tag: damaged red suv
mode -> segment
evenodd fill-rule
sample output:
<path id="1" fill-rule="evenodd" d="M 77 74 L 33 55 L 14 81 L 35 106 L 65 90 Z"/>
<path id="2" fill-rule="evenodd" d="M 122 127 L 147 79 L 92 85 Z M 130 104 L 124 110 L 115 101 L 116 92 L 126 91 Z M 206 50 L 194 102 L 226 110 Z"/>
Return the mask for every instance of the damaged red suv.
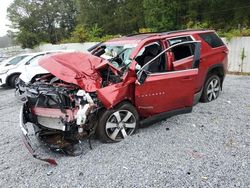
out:
<path id="1" fill-rule="evenodd" d="M 174 115 L 191 112 L 193 105 L 199 101 L 208 102 L 215 100 L 220 93 L 227 68 L 227 59 L 228 49 L 222 41 L 213 30 L 186 30 L 173 32 L 132 35 L 100 43 L 89 49 L 89 53 L 67 53 L 48 56 L 43 58 L 39 64 L 50 73 L 37 76 L 31 83 L 26 86 L 26 99 L 20 112 L 20 125 L 24 135 L 26 145 L 35 157 L 37 157 L 28 138 L 30 127 L 34 127 L 36 135 L 52 149 L 64 151 L 69 154 L 75 154 L 75 146 L 80 140 L 96 135 L 102 142 L 118 142 L 133 134 L 139 125 L 158 121 Z"/>

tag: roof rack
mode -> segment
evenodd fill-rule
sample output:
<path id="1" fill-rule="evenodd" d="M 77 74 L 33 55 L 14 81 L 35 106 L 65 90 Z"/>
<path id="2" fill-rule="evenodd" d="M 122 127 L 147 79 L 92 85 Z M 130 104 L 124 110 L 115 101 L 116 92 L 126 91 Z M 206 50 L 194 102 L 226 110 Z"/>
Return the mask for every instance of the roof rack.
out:
<path id="1" fill-rule="evenodd" d="M 163 35 L 163 34 L 165 35 L 178 33 L 185 32 L 200 31 L 204 31 L 209 29 L 184 29 L 182 30 L 171 31 L 163 32 L 152 32 L 138 33 L 126 35 L 126 37 L 136 36 L 139 35 L 148 34 Z"/>
<path id="2" fill-rule="evenodd" d="M 160 33 L 163 34 L 173 34 L 177 33 L 186 32 L 201 31 L 205 31 L 209 29 L 184 29 L 182 30 L 171 31 L 165 32 Z"/>
<path id="3" fill-rule="evenodd" d="M 138 33 L 126 35 L 126 37 L 137 36 L 137 35 L 150 34 L 160 34 L 156 32 L 146 32 L 144 33 Z"/>

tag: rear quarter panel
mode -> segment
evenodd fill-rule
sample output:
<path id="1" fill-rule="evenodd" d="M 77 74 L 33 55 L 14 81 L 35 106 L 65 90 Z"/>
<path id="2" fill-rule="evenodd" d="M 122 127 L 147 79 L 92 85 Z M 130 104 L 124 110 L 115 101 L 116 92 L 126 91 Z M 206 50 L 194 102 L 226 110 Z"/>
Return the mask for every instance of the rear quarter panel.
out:
<path id="1" fill-rule="evenodd" d="M 227 69 L 228 54 L 227 56 L 228 50 L 228 49 L 226 46 L 226 45 L 220 47 L 214 48 L 210 47 L 199 35 L 200 34 L 194 34 L 193 36 L 196 40 L 201 41 L 201 51 L 200 66 L 199 71 L 196 88 L 196 92 L 200 91 L 202 88 L 206 79 L 207 74 L 210 68 L 216 65 L 223 66 L 224 68 L 225 73 Z"/>

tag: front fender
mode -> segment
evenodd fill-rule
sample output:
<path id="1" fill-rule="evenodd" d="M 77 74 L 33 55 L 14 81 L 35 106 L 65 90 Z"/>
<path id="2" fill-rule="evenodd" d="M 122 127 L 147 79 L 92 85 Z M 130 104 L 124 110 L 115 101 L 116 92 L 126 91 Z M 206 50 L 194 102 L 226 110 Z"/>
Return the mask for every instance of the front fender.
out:
<path id="1" fill-rule="evenodd" d="M 104 88 L 97 90 L 97 96 L 98 98 L 102 103 L 106 109 L 108 109 L 112 108 L 122 101 L 127 100 L 131 101 L 132 104 L 134 104 L 134 97 L 135 89 L 134 80 L 131 80 L 125 83 L 119 83 L 108 86 Z"/>

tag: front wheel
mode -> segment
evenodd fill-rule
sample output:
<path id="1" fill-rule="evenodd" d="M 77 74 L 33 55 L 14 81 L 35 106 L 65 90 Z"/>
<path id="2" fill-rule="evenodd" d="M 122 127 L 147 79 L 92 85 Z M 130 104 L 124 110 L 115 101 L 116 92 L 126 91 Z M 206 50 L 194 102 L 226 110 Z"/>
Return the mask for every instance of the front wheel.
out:
<path id="1" fill-rule="evenodd" d="M 221 82 L 220 78 L 216 75 L 211 75 L 206 81 L 206 83 L 205 83 L 201 99 L 202 102 L 210 102 L 218 98 L 221 90 Z"/>
<path id="2" fill-rule="evenodd" d="M 13 88 L 15 88 L 17 83 L 18 83 L 19 76 L 20 75 L 16 74 L 12 76 L 11 77 L 9 81 L 9 86 Z"/>
<path id="3" fill-rule="evenodd" d="M 126 103 L 119 105 L 115 108 L 110 110 L 106 110 L 102 115 L 99 120 L 99 124 L 97 127 L 96 131 L 97 135 L 101 141 L 108 143 L 113 142 L 118 142 L 133 134 L 136 130 L 138 126 L 139 122 L 139 118 L 138 114 L 136 110 L 132 104 L 126 102 Z"/>

